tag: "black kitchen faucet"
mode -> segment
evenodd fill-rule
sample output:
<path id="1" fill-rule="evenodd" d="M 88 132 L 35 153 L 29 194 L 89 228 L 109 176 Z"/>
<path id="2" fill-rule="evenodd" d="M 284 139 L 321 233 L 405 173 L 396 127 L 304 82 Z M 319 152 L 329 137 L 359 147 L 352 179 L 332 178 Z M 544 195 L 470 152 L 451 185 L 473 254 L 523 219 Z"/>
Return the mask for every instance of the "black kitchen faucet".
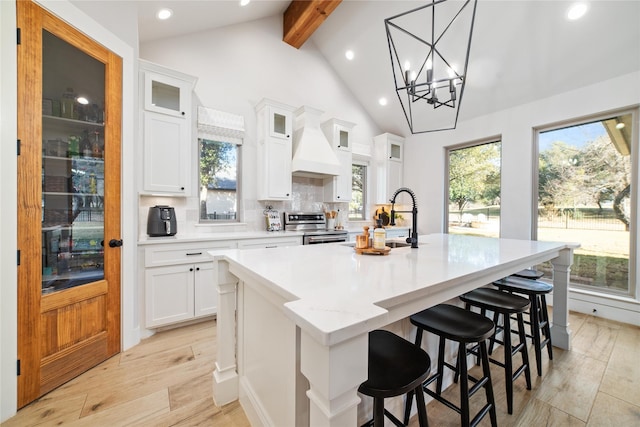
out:
<path id="1" fill-rule="evenodd" d="M 406 239 L 406 242 L 411 244 L 411 248 L 418 248 L 417 218 L 417 205 L 415 193 L 411 189 L 403 187 L 395 191 L 395 192 L 390 200 L 392 206 L 391 209 L 391 216 L 390 225 L 393 226 L 395 225 L 395 212 L 406 213 L 412 213 L 412 225 L 411 236 Z M 394 208 L 396 198 L 398 194 L 403 192 L 406 192 L 411 196 L 412 200 L 413 206 L 411 211 L 396 211 Z"/>

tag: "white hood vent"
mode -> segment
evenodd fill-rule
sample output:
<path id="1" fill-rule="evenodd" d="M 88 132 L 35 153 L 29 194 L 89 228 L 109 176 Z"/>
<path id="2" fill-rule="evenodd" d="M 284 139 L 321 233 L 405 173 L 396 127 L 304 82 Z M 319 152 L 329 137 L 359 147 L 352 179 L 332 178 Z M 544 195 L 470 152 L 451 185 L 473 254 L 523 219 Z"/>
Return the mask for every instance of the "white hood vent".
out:
<path id="1" fill-rule="evenodd" d="M 320 122 L 322 111 L 307 106 L 303 106 L 294 112 L 295 116 L 294 124 L 293 143 L 292 172 L 294 176 L 299 176 L 315 178 L 325 178 L 338 175 L 340 171 L 340 163 L 329 142 L 320 127 Z"/>

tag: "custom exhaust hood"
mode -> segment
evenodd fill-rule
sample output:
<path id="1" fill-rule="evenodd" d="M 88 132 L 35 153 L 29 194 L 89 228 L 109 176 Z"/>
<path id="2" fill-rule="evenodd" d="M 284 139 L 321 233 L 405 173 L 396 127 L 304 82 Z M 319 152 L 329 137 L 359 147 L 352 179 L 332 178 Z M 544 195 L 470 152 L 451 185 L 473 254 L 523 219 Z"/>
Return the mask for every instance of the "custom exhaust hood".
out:
<path id="1" fill-rule="evenodd" d="M 338 175 L 340 170 L 340 163 L 329 142 L 325 136 L 320 126 L 320 121 L 323 111 L 306 106 L 302 106 L 294 112 L 295 116 L 294 122 L 293 143 L 292 172 L 294 176 L 298 176 L 316 178 L 326 178 Z"/>

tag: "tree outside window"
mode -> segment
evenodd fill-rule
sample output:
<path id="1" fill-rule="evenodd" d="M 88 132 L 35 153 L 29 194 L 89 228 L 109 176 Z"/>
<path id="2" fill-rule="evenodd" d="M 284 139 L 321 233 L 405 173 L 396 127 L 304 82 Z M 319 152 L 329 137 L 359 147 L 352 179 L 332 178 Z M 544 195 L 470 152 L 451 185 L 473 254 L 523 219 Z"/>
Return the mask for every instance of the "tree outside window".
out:
<path id="1" fill-rule="evenodd" d="M 238 209 L 237 203 L 239 199 L 238 188 L 238 145 L 230 143 L 203 139 L 198 139 L 199 144 L 200 216 L 200 222 L 227 221 L 239 221 L 237 213 Z"/>
<path id="2" fill-rule="evenodd" d="M 631 157 L 633 119 L 631 113 L 542 132 L 538 134 L 538 209 L 536 235 L 538 240 L 579 242 L 581 246 L 575 251 L 570 283 L 575 286 L 584 286 L 615 293 L 628 293 L 634 291 L 630 287 L 630 261 L 631 247 L 629 230 L 634 221 L 630 207 L 632 191 L 636 191 L 631 184 L 633 163 Z M 551 279 L 552 267 L 547 263 L 538 267 Z"/>
<path id="3" fill-rule="evenodd" d="M 366 209 L 367 199 L 366 188 L 367 166 L 364 164 L 352 164 L 352 196 L 349 205 L 349 220 L 366 220 Z"/>
<path id="4" fill-rule="evenodd" d="M 449 150 L 449 213 L 448 233 L 479 235 L 494 237 L 499 237 L 500 208 L 500 183 L 501 143 L 497 141 L 473 146 Z"/>

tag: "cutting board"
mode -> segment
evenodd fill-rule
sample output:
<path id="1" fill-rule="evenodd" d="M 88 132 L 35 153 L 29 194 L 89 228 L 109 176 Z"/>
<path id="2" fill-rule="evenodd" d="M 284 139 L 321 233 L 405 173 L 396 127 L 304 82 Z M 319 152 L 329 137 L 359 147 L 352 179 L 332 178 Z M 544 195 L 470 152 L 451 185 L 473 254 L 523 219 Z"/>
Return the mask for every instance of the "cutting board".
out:
<path id="1" fill-rule="evenodd" d="M 369 255 L 388 255 L 391 250 L 391 248 L 387 246 L 386 245 L 384 249 L 364 248 L 354 248 L 356 252 L 356 253 L 360 254 Z"/>

